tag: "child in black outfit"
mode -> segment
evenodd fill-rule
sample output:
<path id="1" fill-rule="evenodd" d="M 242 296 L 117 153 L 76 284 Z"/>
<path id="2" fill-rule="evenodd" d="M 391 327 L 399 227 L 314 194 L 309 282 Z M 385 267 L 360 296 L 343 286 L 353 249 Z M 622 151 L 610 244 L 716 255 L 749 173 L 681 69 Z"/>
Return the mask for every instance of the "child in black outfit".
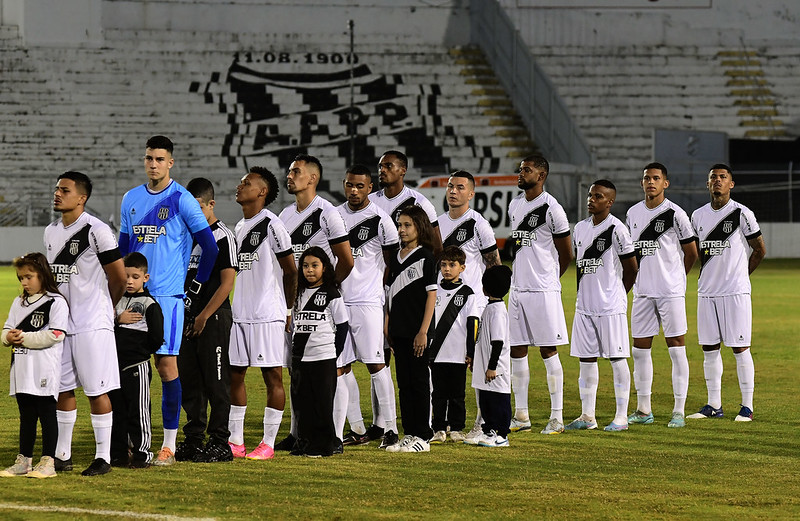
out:
<path id="1" fill-rule="evenodd" d="M 328 456 L 342 451 L 342 440 L 337 439 L 333 419 L 333 406 L 337 375 L 336 360 L 343 350 L 348 327 L 348 314 L 335 279 L 334 267 L 323 249 L 318 247 L 309 247 L 301 256 L 298 263 L 298 292 L 293 311 L 293 325 L 291 391 L 291 398 L 297 422 L 298 437 L 291 454 L 312 457 Z"/>
<path id="2" fill-rule="evenodd" d="M 150 358 L 163 343 L 163 315 L 160 307 L 144 286 L 149 278 L 147 259 L 140 252 L 133 252 L 123 257 L 127 279 L 126 292 L 116 306 L 115 333 L 121 387 L 109 393 L 113 411 L 113 420 L 111 442 L 111 466 L 129 466 L 133 468 L 146 468 L 152 459 L 151 446 L 151 418 L 150 384 L 152 376 Z"/>

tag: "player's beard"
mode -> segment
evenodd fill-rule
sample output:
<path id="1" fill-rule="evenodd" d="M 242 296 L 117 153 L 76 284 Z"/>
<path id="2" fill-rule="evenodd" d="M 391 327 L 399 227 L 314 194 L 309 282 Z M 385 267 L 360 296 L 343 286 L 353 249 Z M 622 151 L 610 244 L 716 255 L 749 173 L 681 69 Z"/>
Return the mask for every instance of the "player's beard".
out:
<path id="1" fill-rule="evenodd" d="M 523 190 L 527 190 L 536 186 L 536 183 L 532 182 L 526 182 L 522 181 L 524 182 L 518 183 L 518 188 L 522 189 Z"/>

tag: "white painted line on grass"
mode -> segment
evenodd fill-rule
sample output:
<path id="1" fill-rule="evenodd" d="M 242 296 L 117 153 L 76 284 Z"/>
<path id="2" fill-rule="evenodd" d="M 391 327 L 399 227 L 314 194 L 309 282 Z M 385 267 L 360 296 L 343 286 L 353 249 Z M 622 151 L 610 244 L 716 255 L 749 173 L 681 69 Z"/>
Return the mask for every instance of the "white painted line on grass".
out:
<path id="1" fill-rule="evenodd" d="M 75 514 L 89 514 L 103 516 L 113 516 L 138 519 L 151 519 L 167 521 L 214 521 L 216 518 L 206 518 L 184 517 L 173 515 L 157 514 L 128 511 L 121 511 L 97 509 L 88 509 L 71 507 L 41 506 L 23 505 L 8 503 L 0 503 L 0 510 L 14 510 L 44 512 L 70 513 Z"/>

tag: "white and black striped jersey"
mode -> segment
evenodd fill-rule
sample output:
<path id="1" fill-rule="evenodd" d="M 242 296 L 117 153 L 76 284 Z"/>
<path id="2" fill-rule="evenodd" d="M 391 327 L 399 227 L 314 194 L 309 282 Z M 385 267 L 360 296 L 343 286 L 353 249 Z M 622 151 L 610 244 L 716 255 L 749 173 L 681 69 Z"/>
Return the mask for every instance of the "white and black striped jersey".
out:
<path id="1" fill-rule="evenodd" d="M 650 210 L 642 200 L 627 211 L 626 224 L 630 232 L 639 267 L 633 290 L 635 296 L 656 297 L 669 297 L 684 296 L 686 291 L 686 275 L 684 266 L 682 245 L 696 241 L 688 215 L 678 206 L 666 198 L 662 203 Z"/>
<path id="2" fill-rule="evenodd" d="M 486 268 L 482 256 L 497 249 L 496 239 L 493 229 L 486 219 L 470 207 L 459 219 L 452 219 L 446 211 L 438 219 L 444 248 L 451 245 L 459 247 L 466 254 L 466 267 L 461 276 L 465 284 L 473 288 L 479 301 L 483 299 L 481 278 Z"/>
<path id="3" fill-rule="evenodd" d="M 607 315 L 627 313 L 627 296 L 622 280 L 622 267 L 621 260 L 635 255 L 630 235 L 624 224 L 617 218 L 610 214 L 600 224 L 594 225 L 590 217 L 576 224 L 573 236 L 573 244 L 576 252 L 577 284 L 578 285 L 576 311 L 586 315 Z"/>
<path id="4" fill-rule="evenodd" d="M 464 364 L 466 356 L 468 317 L 479 318 L 477 308 L 476 296 L 472 288 L 463 282 L 455 283 L 444 281 L 440 281 L 437 288 L 437 295 L 433 323 L 434 328 L 433 339 L 430 345 L 430 357 L 432 361 L 439 363 L 453 363 Z"/>
<path id="5" fill-rule="evenodd" d="M 348 322 L 348 313 L 340 293 L 337 289 L 328 287 L 304 288 L 300 294 L 293 312 L 293 330 L 292 357 L 300 357 L 302 362 L 310 362 L 336 358 L 335 337 L 337 324 L 343 324 Z"/>
<path id="6" fill-rule="evenodd" d="M 238 267 L 237 256 L 237 247 L 235 235 L 222 221 L 218 220 L 209 226 L 219 250 L 215 263 L 208 280 L 202 287 L 199 298 L 199 310 L 203 310 L 221 284 L 220 277 L 220 272 L 225 269 L 233 268 L 235 271 Z M 188 290 L 189 284 L 195 279 L 202 251 L 201 246 L 195 242 L 192 249 L 185 281 L 185 290 Z M 230 309 L 230 302 L 227 297 L 218 309 Z"/>
<path id="7" fill-rule="evenodd" d="M 484 310 L 480 320 L 478 335 L 473 362 L 472 381 L 472 387 L 477 389 L 507 394 L 511 392 L 511 371 L 509 333 L 508 323 L 509 319 L 507 310 L 503 301 L 495 301 L 489 303 Z M 485 382 L 485 375 L 492 351 L 492 341 L 503 341 L 503 346 L 496 367 L 497 377 L 489 383 Z"/>
<path id="8" fill-rule="evenodd" d="M 570 235 L 569 223 L 565 212 L 556 199 L 545 191 L 533 200 L 527 201 L 524 193 L 517 195 L 509 205 L 509 216 L 511 220 L 512 239 L 517 250 L 513 263 L 512 287 L 519 291 L 561 291 L 559 258 L 553 239 Z"/>
<path id="9" fill-rule="evenodd" d="M 286 303 L 283 285 L 283 271 L 277 259 L 293 254 L 290 237 L 283 223 L 273 212 L 265 208 L 252 218 L 239 220 L 235 228 L 235 234 L 238 247 L 238 269 L 232 307 L 233 321 L 240 323 L 260 323 L 286 320 Z"/>
<path id="10" fill-rule="evenodd" d="M 369 194 L 370 201 L 374 203 L 390 216 L 395 223 L 397 223 L 399 211 L 408 206 L 416 205 L 423 209 L 434 227 L 438 226 L 436 211 L 432 203 L 423 195 L 419 192 L 408 187 L 404 186 L 400 193 L 392 198 L 386 197 L 383 189 Z"/>
<path id="11" fill-rule="evenodd" d="M 121 258 L 116 239 L 110 228 L 103 222 L 84 211 L 75 222 L 65 227 L 60 218 L 46 227 L 44 234 L 44 242 L 46 254 L 60 291 L 68 302 L 70 311 L 69 332 L 73 334 L 100 329 L 114 330 L 114 309 L 108 287 L 108 280 L 103 267 Z"/>
<path id="12" fill-rule="evenodd" d="M 419 246 L 402 258 L 399 251 L 393 258 L 389 270 L 387 283 L 388 323 L 389 336 L 393 338 L 414 338 L 417 334 L 422 323 L 428 291 L 436 291 L 436 264 L 432 251 Z"/>
<path id="13" fill-rule="evenodd" d="M 302 212 L 298 211 L 296 202 L 288 206 L 280 213 L 279 217 L 284 224 L 290 235 L 295 262 L 299 262 L 302 253 L 311 246 L 321 247 L 329 257 L 332 264 L 336 265 L 337 259 L 332 253 L 331 246 L 348 240 L 347 229 L 341 215 L 331 203 L 317 195 L 312 201 Z"/>
<path id="14" fill-rule="evenodd" d="M 145 287 L 142 292 L 134 293 L 126 292 L 117 304 L 115 310 L 117 316 L 127 310 L 141 314 L 142 318 L 138 322 L 127 324 L 117 323 L 115 330 L 118 363 L 121 370 L 148 360 L 161 346 L 164 342 L 164 322 L 163 313 L 159 305 Z"/>
<path id="15" fill-rule="evenodd" d="M 750 247 L 748 241 L 759 237 L 761 232 L 752 210 L 730 199 L 727 204 L 718 210 L 714 210 L 709 203 L 693 212 L 691 220 L 693 228 L 699 239 L 699 253 L 701 264 L 701 269 L 698 281 L 698 296 L 721 296 L 750 293 L 749 264 Z"/>
<path id="16" fill-rule="evenodd" d="M 12 361 L 10 371 L 10 395 L 21 393 L 40 396 L 52 396 L 56 399 L 59 394 L 63 340 L 49 348 L 41 349 L 31 349 L 24 347 L 13 347 Z M 33 332 L 49 330 L 55 330 L 68 333 L 69 311 L 66 300 L 60 294 L 48 293 L 33 296 L 27 299 L 20 297 L 15 298 L 9 311 L 9 315 L 4 326 L 5 330 L 18 329 L 24 332 Z"/>
<path id="17" fill-rule="evenodd" d="M 383 287 L 383 276 L 385 271 L 384 250 L 397 250 L 399 246 L 399 239 L 396 226 L 389 216 L 373 203 L 369 203 L 365 208 L 355 211 L 351 210 L 346 202 L 336 208 L 342 217 L 349 232 L 349 240 L 354 262 L 354 267 L 348 276 L 342 283 L 342 293 L 346 304 L 370 304 L 383 305 L 385 298 Z"/>

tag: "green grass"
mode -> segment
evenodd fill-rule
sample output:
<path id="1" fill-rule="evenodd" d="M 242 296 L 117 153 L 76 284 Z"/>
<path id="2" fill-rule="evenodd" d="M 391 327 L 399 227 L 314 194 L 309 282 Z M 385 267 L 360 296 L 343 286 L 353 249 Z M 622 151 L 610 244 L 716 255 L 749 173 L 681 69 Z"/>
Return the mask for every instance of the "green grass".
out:
<path id="1" fill-rule="evenodd" d="M 28 512 L 6 508 L 3 504 L 74 507 L 198 517 L 235 518 L 414 519 L 543 518 L 564 519 L 719 518 L 780 519 L 800 517 L 800 482 L 797 478 L 800 406 L 797 399 L 797 376 L 800 372 L 797 340 L 800 335 L 800 302 L 795 295 L 800 284 L 800 260 L 766 261 L 753 276 L 754 310 L 753 354 L 756 366 L 755 422 L 733 423 L 740 398 L 732 352 L 724 349 L 723 404 L 727 413 L 724 420 L 689 421 L 686 429 L 665 428 L 672 405 L 669 358 L 661 338 L 655 340 L 653 404 L 656 424 L 632 427 L 625 433 L 583 432 L 544 437 L 535 432 L 511 434 L 511 448 L 494 450 L 449 444 L 434 447 L 429 454 L 388 454 L 371 445 L 347 449 L 345 455 L 317 460 L 279 455 L 274 461 L 203 465 L 184 463 L 165 469 L 118 470 L 99 478 L 82 478 L 77 471 L 49 480 L 4 480 L 0 511 L 5 519 L 53 519 L 67 517 L 64 513 Z M 691 412 L 707 401 L 695 328 L 696 271 L 691 278 L 687 300 L 690 328 L 687 339 L 691 375 L 687 411 Z M 11 464 L 17 452 L 18 418 L 15 401 L 4 390 L 0 400 L 0 465 Z M 549 400 L 540 356 L 533 351 L 529 359 L 532 371 L 530 405 L 534 429 L 541 429 L 549 416 Z M 265 397 L 258 373 L 248 375 L 250 403 L 244 431 L 248 448 L 259 440 Z M 79 396 L 79 417 L 73 445 L 73 458 L 79 470 L 88 464 L 95 454 L 86 399 Z M 578 365 L 565 348 L 560 351 L 565 375 L 565 419 L 581 414 L 577 387 Z M 613 418 L 614 400 L 609 363 L 601 362 L 597 409 L 601 426 Z M 3 267 L 0 272 L 0 315 L 5 316 L 17 287 L 12 270 Z M 571 324 L 575 294 L 574 268 L 563 278 L 565 310 Z M 369 412 L 368 377 L 363 365 L 355 368 L 362 391 L 362 410 Z M 160 425 L 160 384 L 153 384 L 153 425 Z M 468 418 L 474 414 L 474 394 L 469 390 Z M 0 369 L 7 375 L 9 356 L 2 355 Z M 68 514 L 71 518 L 92 519 L 100 515 Z M 154 447 L 160 446 L 161 432 L 154 430 Z M 288 412 L 279 438 L 287 432 Z M 635 407 L 635 391 L 631 391 L 631 410 Z"/>

